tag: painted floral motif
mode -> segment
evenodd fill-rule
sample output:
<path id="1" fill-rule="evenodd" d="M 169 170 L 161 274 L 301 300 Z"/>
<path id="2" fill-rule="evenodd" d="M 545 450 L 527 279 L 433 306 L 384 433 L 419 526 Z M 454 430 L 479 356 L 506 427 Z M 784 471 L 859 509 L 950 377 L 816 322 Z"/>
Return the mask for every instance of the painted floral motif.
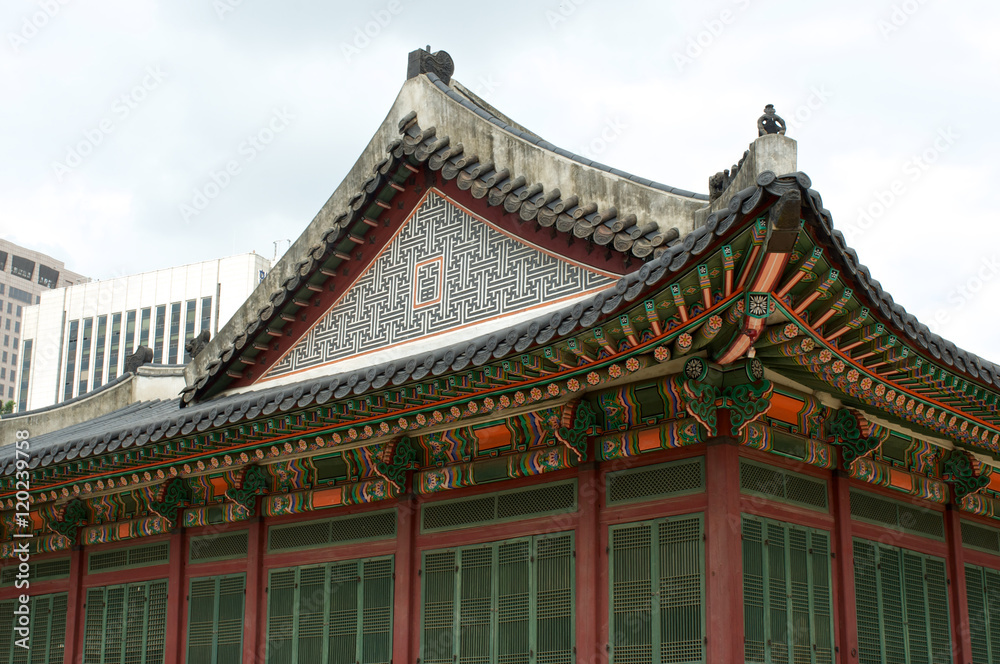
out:
<path id="1" fill-rule="evenodd" d="M 638 359 L 634 357 L 626 359 L 625 368 L 630 372 L 634 372 L 639 370 L 640 366 Z"/>
<path id="2" fill-rule="evenodd" d="M 474 402 L 469 402 L 467 406 L 469 413 L 474 414 L 478 412 L 479 408 L 479 407 L 476 402 L 472 401 Z"/>
<path id="3" fill-rule="evenodd" d="M 492 410 L 495 406 L 494 400 L 490 397 L 486 397 L 483 401 L 483 405 L 484 409 L 488 411 Z"/>
<path id="4" fill-rule="evenodd" d="M 654 358 L 659 362 L 667 362 L 670 358 L 670 350 L 664 345 L 662 345 L 657 347 L 654 351 Z"/>
<path id="5" fill-rule="evenodd" d="M 511 403 L 510 398 L 506 395 L 501 395 L 499 400 L 499 404 L 500 408 L 505 408 L 509 407 Z"/>
<path id="6" fill-rule="evenodd" d="M 459 408 L 456 406 L 451 406 L 450 411 L 451 415 L 457 418 L 461 416 L 461 412 Z"/>
<path id="7" fill-rule="evenodd" d="M 550 383 L 547 387 L 547 391 L 550 396 L 558 396 L 560 392 L 558 385 L 554 383 Z"/>
<path id="8" fill-rule="evenodd" d="M 592 371 L 586 375 L 586 379 L 589 384 L 593 386 L 599 384 L 600 378 L 597 372 Z"/>
<path id="9" fill-rule="evenodd" d="M 624 373 L 621 367 L 617 364 L 613 364 L 608 367 L 608 373 L 610 377 L 616 379 L 621 377 Z"/>
<path id="10" fill-rule="evenodd" d="M 570 378 L 567 383 L 567 387 L 570 391 L 575 392 L 579 390 L 581 386 L 578 380 L 574 378 Z"/>
<path id="11" fill-rule="evenodd" d="M 444 418 L 443 414 L 439 411 L 434 411 L 432 414 L 433 419 L 438 423 L 443 422 Z"/>
<path id="12" fill-rule="evenodd" d="M 514 402 L 519 405 L 525 404 L 526 399 L 524 393 L 519 391 L 514 394 Z"/>
<path id="13" fill-rule="evenodd" d="M 416 417 L 416 420 L 419 426 L 423 426 L 427 423 L 426 416 L 422 413 L 418 413 Z"/>
<path id="14" fill-rule="evenodd" d="M 836 360 L 832 365 L 832 371 L 837 374 L 843 373 L 846 367 L 845 363 L 840 360 Z"/>
<path id="15" fill-rule="evenodd" d="M 541 399 L 543 395 L 541 390 L 536 387 L 531 389 L 529 396 L 532 401 L 536 401 Z"/>

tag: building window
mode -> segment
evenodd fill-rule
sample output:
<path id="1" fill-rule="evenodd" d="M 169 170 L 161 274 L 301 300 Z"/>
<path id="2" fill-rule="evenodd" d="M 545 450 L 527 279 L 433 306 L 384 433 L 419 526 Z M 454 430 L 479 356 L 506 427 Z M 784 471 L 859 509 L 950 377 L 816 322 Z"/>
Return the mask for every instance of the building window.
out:
<path id="1" fill-rule="evenodd" d="M 210 323 L 211 321 L 212 297 L 204 297 L 201 301 L 201 320 L 199 332 L 209 331 L 211 333 Z"/>
<path id="2" fill-rule="evenodd" d="M 188 647 L 187 660 L 188 664 L 221 664 L 241 661 L 246 580 L 244 574 L 229 576 L 191 579 L 190 583 L 187 643 Z"/>
<path id="3" fill-rule="evenodd" d="M 9 347 L 9 335 L 4 334 L 4 347 Z"/>
<path id="4" fill-rule="evenodd" d="M 8 361 L 8 353 L 7 351 L 3 351 L 2 354 L 2 362 L 5 363 Z"/>
<path id="5" fill-rule="evenodd" d="M 8 400 L 12 400 L 14 397 L 14 393 L 13 386 L 9 386 L 7 392 L 7 396 Z"/>
<path id="6" fill-rule="evenodd" d="M 390 663 L 392 658 L 393 559 L 389 557 L 364 560 L 352 560 L 321 565 L 272 570 L 269 577 L 266 663 L 271 664 L 301 662 L 320 664 L 334 664 L 346 662 Z"/>
<path id="7" fill-rule="evenodd" d="M 6 270 L 6 264 L 8 256 L 7 252 L 0 251 L 0 270 Z M 3 292 L 3 287 L 4 286 L 0 285 L 0 294 L 4 293 Z"/>
<path id="8" fill-rule="evenodd" d="M 14 611 L 19 603 L 16 598 L 0 602 L 0 633 L 6 637 L 0 640 L 0 662 L 27 662 L 30 656 L 30 664 L 61 664 L 64 659 L 68 593 L 40 595 L 31 598 L 30 606 L 31 626 L 27 652 L 14 643 L 15 616 Z"/>
<path id="9" fill-rule="evenodd" d="M 19 334 L 21 325 L 20 321 L 15 321 L 14 328 L 14 332 Z"/>
<path id="10" fill-rule="evenodd" d="M 745 662 L 757 664 L 784 661 L 830 662 L 834 660 L 833 649 L 831 575 L 829 533 L 776 521 L 744 515 L 742 525 L 745 634 Z"/>
<path id="11" fill-rule="evenodd" d="M 5 367 L 0 367 L 0 380 L 6 380 L 6 371 L 7 371 Z"/>
<path id="12" fill-rule="evenodd" d="M 80 365 L 78 395 L 84 395 L 88 390 L 88 386 L 90 375 L 90 367 L 91 339 L 93 331 L 93 319 L 89 318 L 84 321 L 81 343 L 81 356 Z"/>
<path id="13" fill-rule="evenodd" d="M 114 313 L 112 319 L 109 350 L 108 369 L 108 382 L 113 381 L 118 375 L 118 366 L 120 339 L 120 332 L 122 313 Z"/>
<path id="14" fill-rule="evenodd" d="M 988 664 L 1000 658 L 1000 571 L 967 564 L 965 568 L 965 579 L 968 602 L 970 638 L 972 651 L 971 656 L 973 664 Z"/>
<path id="15" fill-rule="evenodd" d="M 10 331 L 12 319 L 8 318 L 5 321 L 5 330 Z"/>
<path id="16" fill-rule="evenodd" d="M 181 303 L 178 302 L 171 305 L 170 332 L 169 341 L 168 364 L 176 364 L 178 360 L 178 348 L 180 336 L 180 321 Z"/>
<path id="17" fill-rule="evenodd" d="M 153 350 L 153 363 L 159 364 L 163 364 L 164 360 L 163 353 L 164 337 L 166 318 L 166 305 L 161 305 L 156 308 L 155 334 Z"/>
<path id="18" fill-rule="evenodd" d="M 184 346 L 194 338 L 197 300 L 191 300 L 186 302 L 185 319 L 185 327 Z M 191 357 L 189 352 L 185 348 L 184 357 L 185 364 L 190 362 Z"/>
<path id="19" fill-rule="evenodd" d="M 126 358 L 134 352 L 135 329 L 136 323 L 136 310 L 127 312 L 126 317 L 125 334 L 122 352 L 123 358 Z"/>
<path id="20" fill-rule="evenodd" d="M 67 349 L 66 369 L 63 400 L 67 400 L 72 397 L 73 387 L 75 376 L 77 341 L 79 325 L 79 321 L 71 321 L 69 325 L 69 329 Z"/>
<path id="21" fill-rule="evenodd" d="M 38 278 L 37 282 L 41 285 L 51 289 L 55 288 L 57 284 L 59 276 L 59 271 L 53 269 L 39 263 Z"/>
<path id="22" fill-rule="evenodd" d="M 98 318 L 95 346 L 94 365 L 94 377 L 92 389 L 96 389 L 103 384 L 105 348 L 107 320 L 107 316 L 102 316 Z"/>
<path id="23" fill-rule="evenodd" d="M 952 661 L 945 561 L 939 558 L 856 538 L 853 543 L 858 639 L 858 659 L 862 662 L 903 662 L 918 661 L 920 656 L 926 661 Z"/>
<path id="24" fill-rule="evenodd" d="M 149 347 L 150 324 L 151 310 L 149 307 L 142 310 L 141 315 L 140 332 L 139 345 Z"/>
<path id="25" fill-rule="evenodd" d="M 17 305 L 16 308 L 15 314 L 17 317 L 21 317 L 23 309 L 21 305 Z"/>
<path id="26" fill-rule="evenodd" d="M 140 662 L 146 664 L 162 664 L 164 656 L 165 632 L 167 616 L 167 579 L 114 586 L 88 588 L 86 596 L 83 653 L 83 662 Z"/>
<path id="27" fill-rule="evenodd" d="M 31 305 L 33 301 L 31 293 L 17 288 L 11 285 L 8 292 L 8 296 L 12 299 L 19 301 L 25 304 Z M 7 313 L 11 313 L 10 303 L 8 301 L 8 308 Z"/>
<path id="28" fill-rule="evenodd" d="M 22 355 L 22 362 L 20 374 L 20 383 L 18 405 L 18 412 L 24 412 L 27 408 L 27 403 L 31 362 L 31 355 L 33 340 L 27 338 L 24 343 L 24 349 Z"/>
<path id="29" fill-rule="evenodd" d="M 35 266 L 35 262 L 13 254 L 11 262 L 11 274 L 30 281 L 33 278 Z"/>
<path id="30" fill-rule="evenodd" d="M 429 662 L 473 661 L 488 664 L 528 660 L 533 653 L 538 662 L 571 661 L 575 643 L 573 534 L 561 533 L 556 535 L 531 537 L 424 553 L 421 572 L 422 590 L 421 661 Z M 504 607 L 495 612 L 491 607 Z"/>

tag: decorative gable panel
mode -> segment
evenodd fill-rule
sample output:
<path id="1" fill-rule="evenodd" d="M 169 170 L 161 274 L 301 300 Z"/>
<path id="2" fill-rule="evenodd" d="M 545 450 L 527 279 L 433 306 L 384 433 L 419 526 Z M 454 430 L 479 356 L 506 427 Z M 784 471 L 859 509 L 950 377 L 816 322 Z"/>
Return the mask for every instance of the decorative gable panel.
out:
<path id="1" fill-rule="evenodd" d="M 616 277 L 567 260 L 510 235 L 495 226 L 474 216 L 436 191 L 431 189 L 413 214 L 352 287 L 302 339 L 263 378 L 275 378 L 476 324 L 530 309 L 579 297 L 610 286 Z"/>

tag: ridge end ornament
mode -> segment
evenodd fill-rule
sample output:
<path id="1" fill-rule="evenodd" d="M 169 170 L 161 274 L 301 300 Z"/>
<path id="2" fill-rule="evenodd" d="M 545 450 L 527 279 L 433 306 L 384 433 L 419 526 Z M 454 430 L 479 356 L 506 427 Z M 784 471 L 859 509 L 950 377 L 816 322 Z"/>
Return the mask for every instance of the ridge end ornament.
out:
<path id="1" fill-rule="evenodd" d="M 760 137 L 769 134 L 777 134 L 784 135 L 786 131 L 786 123 L 781 117 L 777 115 L 773 104 L 767 104 L 764 109 L 763 114 L 757 121 L 758 135 Z"/>

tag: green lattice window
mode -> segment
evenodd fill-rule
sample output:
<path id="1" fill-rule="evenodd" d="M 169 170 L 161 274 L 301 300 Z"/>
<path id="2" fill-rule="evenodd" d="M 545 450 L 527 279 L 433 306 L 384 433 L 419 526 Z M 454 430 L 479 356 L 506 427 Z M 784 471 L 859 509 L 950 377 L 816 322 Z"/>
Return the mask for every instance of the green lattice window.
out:
<path id="1" fill-rule="evenodd" d="M 865 540 L 855 539 L 853 543 L 859 652 L 858 657 L 860 664 L 906 664 L 952 662 L 945 560 Z"/>
<path id="2" fill-rule="evenodd" d="M 390 664 L 392 655 L 393 558 L 385 557 L 274 570 L 270 572 L 268 588 L 267 664 L 291 664 L 301 662 L 313 664 Z"/>
<path id="3" fill-rule="evenodd" d="M 164 660 L 164 653 L 167 601 L 167 579 L 146 582 L 90 588 L 86 593 L 83 656 L 83 664 L 161 664 Z"/>
<path id="4" fill-rule="evenodd" d="M 573 534 L 562 534 L 515 539 L 453 549 L 424 552 L 422 567 L 422 623 L 421 664 L 460 664 L 569 663 L 574 661 L 574 609 L 575 575 Z"/>
<path id="5" fill-rule="evenodd" d="M 614 526 L 610 528 L 609 565 L 610 587 L 610 656 L 614 664 L 690 663 L 705 662 L 704 543 L 703 517 L 699 514 Z"/>
<path id="6" fill-rule="evenodd" d="M 14 612 L 21 604 L 15 599 L 0 602 L 0 664 L 60 664 L 64 661 L 65 635 L 67 616 L 67 593 L 33 596 L 29 605 L 31 619 L 30 632 L 27 642 L 28 648 L 24 649 L 17 643 L 22 637 L 14 632 L 17 621 Z"/>
<path id="7" fill-rule="evenodd" d="M 833 650 L 830 545 L 829 533 L 786 523 L 744 515 L 742 525 L 745 662 L 758 664 L 825 664 L 834 662 Z"/>
<path id="8" fill-rule="evenodd" d="M 242 657 L 242 641 L 246 582 L 244 574 L 191 579 L 188 598 L 189 610 L 187 633 L 187 664 L 240 664 Z"/>
<path id="9" fill-rule="evenodd" d="M 965 569 L 965 578 L 968 601 L 969 627 L 972 649 L 972 664 L 991 664 L 1000 660 L 1000 571 L 966 564 Z"/>

